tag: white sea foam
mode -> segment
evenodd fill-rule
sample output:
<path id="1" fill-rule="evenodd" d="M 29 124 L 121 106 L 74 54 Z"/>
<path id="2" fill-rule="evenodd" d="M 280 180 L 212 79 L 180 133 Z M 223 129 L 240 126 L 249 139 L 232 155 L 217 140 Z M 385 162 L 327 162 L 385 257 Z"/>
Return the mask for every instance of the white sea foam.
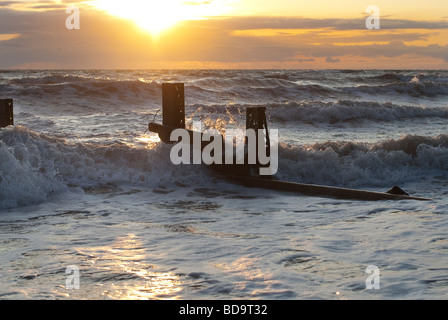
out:
<path id="1" fill-rule="evenodd" d="M 86 70 L 72 71 L 10 70 L 0 72 L 0 95 L 14 100 L 16 126 L 0 129 L 0 296 L 4 299 L 358 299 L 446 299 L 447 286 L 448 168 L 446 71 L 316 70 Z M 155 135 L 145 132 L 149 121 L 161 121 L 161 87 L 162 82 L 184 82 L 186 86 L 186 111 L 188 120 L 199 118 L 210 127 L 245 126 L 245 107 L 266 106 L 271 128 L 281 129 L 278 177 L 286 180 L 385 191 L 397 184 L 410 194 L 435 199 L 429 202 L 409 201 L 347 201 L 306 196 L 245 187 L 225 182 L 201 166 L 173 166 L 169 160 L 170 146 L 155 142 Z M 65 291 L 65 269 L 74 265 L 80 267 L 81 290 Z M 381 290 L 366 290 L 366 266 L 378 265 L 381 275 Z"/>
<path id="2" fill-rule="evenodd" d="M 217 117 L 229 112 L 234 115 L 244 115 L 244 110 L 248 107 L 266 107 L 269 115 L 272 120 L 288 121 L 289 122 L 298 121 L 313 124 L 329 123 L 332 124 L 339 122 L 351 123 L 358 124 L 363 121 L 390 122 L 404 120 L 415 120 L 427 118 L 433 118 L 448 119 L 448 107 L 436 107 L 405 105 L 399 105 L 388 102 L 383 103 L 370 101 L 343 100 L 329 102 L 319 101 L 310 101 L 277 103 L 255 104 L 233 104 L 229 105 L 217 104 L 212 104 L 208 105 L 198 104 L 191 105 L 190 108 L 196 112 L 203 113 Z M 239 117 L 242 121 L 245 117 Z"/>
<path id="3" fill-rule="evenodd" d="M 196 165 L 185 171 L 169 162 L 169 147 L 160 143 L 152 148 L 140 148 L 124 144 L 97 145 L 93 144 L 72 144 L 60 139 L 28 130 L 24 127 L 16 126 L 0 130 L 0 153 L 1 157 L 0 184 L 0 208 L 8 208 L 36 203 L 44 201 L 53 194 L 67 191 L 68 186 L 88 187 L 106 185 L 134 184 L 149 186 L 156 186 L 161 183 L 173 184 L 174 182 L 189 181 L 190 185 L 203 184 L 206 174 Z M 414 180 L 420 177 L 442 174 L 448 170 L 448 135 L 441 135 L 436 137 L 407 136 L 397 140 L 391 140 L 370 145 L 364 143 L 342 142 L 329 142 L 307 146 L 295 146 L 281 145 L 279 152 L 279 177 L 290 181 L 345 186 L 386 186 Z"/>
<path id="4" fill-rule="evenodd" d="M 15 126 L 0 130 L 0 200 L 0 208 L 8 208 L 38 203 L 46 200 L 49 196 L 67 191 L 68 187 L 96 187 L 108 185 L 132 184 L 150 186 L 156 186 L 161 183 L 171 184 L 189 181 L 194 177 L 200 182 L 201 167 L 195 166 L 186 171 L 177 166 L 172 165 L 169 159 L 169 147 L 161 144 L 152 148 L 138 148 L 124 144 L 118 143 L 108 145 L 78 144 L 71 144 L 62 139 L 55 138 L 29 130 L 21 126 Z"/>
<path id="5" fill-rule="evenodd" d="M 435 137 L 425 137 L 408 135 L 400 139 L 381 142 L 374 144 L 347 142 L 342 141 L 321 143 L 309 146 L 300 146 L 302 147 L 283 145 L 280 149 L 279 177 L 291 181 L 354 187 L 366 186 L 385 187 L 406 183 L 425 178 L 446 174 L 448 167 L 448 135 L 442 135 Z"/>

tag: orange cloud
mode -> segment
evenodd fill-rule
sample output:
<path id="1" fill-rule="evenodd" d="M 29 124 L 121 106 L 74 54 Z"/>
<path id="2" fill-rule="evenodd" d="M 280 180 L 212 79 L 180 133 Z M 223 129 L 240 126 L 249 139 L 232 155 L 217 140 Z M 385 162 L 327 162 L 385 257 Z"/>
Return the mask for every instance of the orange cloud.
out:
<path id="1" fill-rule="evenodd" d="M 0 41 L 6 41 L 14 39 L 20 37 L 20 34 L 0 34 Z"/>
<path id="2" fill-rule="evenodd" d="M 62 68 L 289 68 L 427 68 L 448 69 L 448 21 L 410 21 L 383 19 L 381 30 L 367 30 L 361 19 L 305 19 L 286 17 L 232 17 L 180 22 L 177 26 L 165 31 L 158 39 L 154 39 L 137 27 L 132 21 L 121 19 L 92 10 L 81 10 L 81 30 L 67 30 L 65 26 L 66 10 L 53 10 L 42 12 L 0 10 L 0 29 L 4 34 L 4 40 L 0 44 L 0 68 L 55 66 Z"/>

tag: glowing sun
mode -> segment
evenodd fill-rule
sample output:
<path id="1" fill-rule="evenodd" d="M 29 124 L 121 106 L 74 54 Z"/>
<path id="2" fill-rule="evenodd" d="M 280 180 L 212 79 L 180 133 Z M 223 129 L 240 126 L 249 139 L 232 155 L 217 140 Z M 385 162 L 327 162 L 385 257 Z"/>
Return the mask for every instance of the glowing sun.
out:
<path id="1" fill-rule="evenodd" d="M 225 0 L 211 1 L 196 1 L 174 0 L 94 0 L 90 3 L 97 8 L 105 11 L 110 14 L 126 19 L 132 20 L 142 28 L 154 35 L 158 35 L 163 31 L 175 25 L 180 21 L 205 19 L 212 16 L 221 15 L 227 11 L 224 5 Z"/>

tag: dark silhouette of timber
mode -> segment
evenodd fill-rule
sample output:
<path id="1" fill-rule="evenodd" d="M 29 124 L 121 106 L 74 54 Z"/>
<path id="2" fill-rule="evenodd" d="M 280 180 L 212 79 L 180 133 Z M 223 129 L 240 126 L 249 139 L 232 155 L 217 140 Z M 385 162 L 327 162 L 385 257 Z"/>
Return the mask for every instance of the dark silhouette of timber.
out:
<path id="1" fill-rule="evenodd" d="M 279 180 L 269 176 L 261 176 L 257 174 L 261 164 L 248 165 L 247 157 L 244 164 L 217 164 L 209 165 L 209 168 L 218 174 L 222 179 L 253 188 L 261 188 L 284 192 L 290 192 L 308 196 L 353 200 L 373 201 L 390 200 L 408 200 L 429 201 L 433 199 L 422 198 L 410 196 L 400 188 L 396 186 L 386 192 L 377 192 L 337 187 L 298 183 Z M 178 142 L 170 140 L 171 133 L 177 129 L 184 129 L 188 131 L 190 135 L 190 141 L 193 142 L 193 136 L 196 132 L 185 128 L 185 106 L 184 83 L 164 83 L 162 86 L 163 124 L 150 123 L 148 127 L 151 132 L 157 133 L 163 142 L 171 144 Z M 257 146 L 259 146 L 258 139 L 264 139 L 266 142 L 266 155 L 270 157 L 270 145 L 269 134 L 264 107 L 258 108 L 247 108 L 247 114 L 246 129 L 254 129 L 257 133 Z M 201 145 L 202 151 L 210 142 L 201 139 Z M 263 130 L 264 134 L 262 137 L 258 135 L 259 130 Z M 214 138 L 222 139 L 224 141 L 223 135 Z M 203 133 L 199 132 L 202 138 Z M 226 154 L 223 150 L 222 155 Z"/>
<path id="2" fill-rule="evenodd" d="M 10 125 L 14 125 L 13 101 L 12 99 L 11 99 L 0 99 L 0 128 L 6 127 Z"/>

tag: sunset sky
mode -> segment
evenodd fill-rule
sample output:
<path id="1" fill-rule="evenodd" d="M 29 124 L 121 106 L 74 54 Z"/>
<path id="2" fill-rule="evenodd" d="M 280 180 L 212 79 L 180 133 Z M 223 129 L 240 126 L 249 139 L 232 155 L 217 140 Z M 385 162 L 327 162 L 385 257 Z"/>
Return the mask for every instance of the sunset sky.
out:
<path id="1" fill-rule="evenodd" d="M 44 1 L 0 1 L 0 68 L 40 68 L 49 69 L 72 68 L 118 69 L 181 68 L 281 68 L 328 69 L 448 69 L 448 0 L 409 1 L 399 0 L 324 0 L 320 1 L 298 0 L 214 0 L 204 1 L 182 0 L 98 0 L 86 1 L 48 0 Z M 380 29 L 368 29 L 365 22 L 369 15 L 365 9 L 370 5 L 374 5 L 380 9 Z M 80 29 L 67 29 L 66 22 L 72 15 L 65 10 L 71 6 L 79 7 Z"/>

